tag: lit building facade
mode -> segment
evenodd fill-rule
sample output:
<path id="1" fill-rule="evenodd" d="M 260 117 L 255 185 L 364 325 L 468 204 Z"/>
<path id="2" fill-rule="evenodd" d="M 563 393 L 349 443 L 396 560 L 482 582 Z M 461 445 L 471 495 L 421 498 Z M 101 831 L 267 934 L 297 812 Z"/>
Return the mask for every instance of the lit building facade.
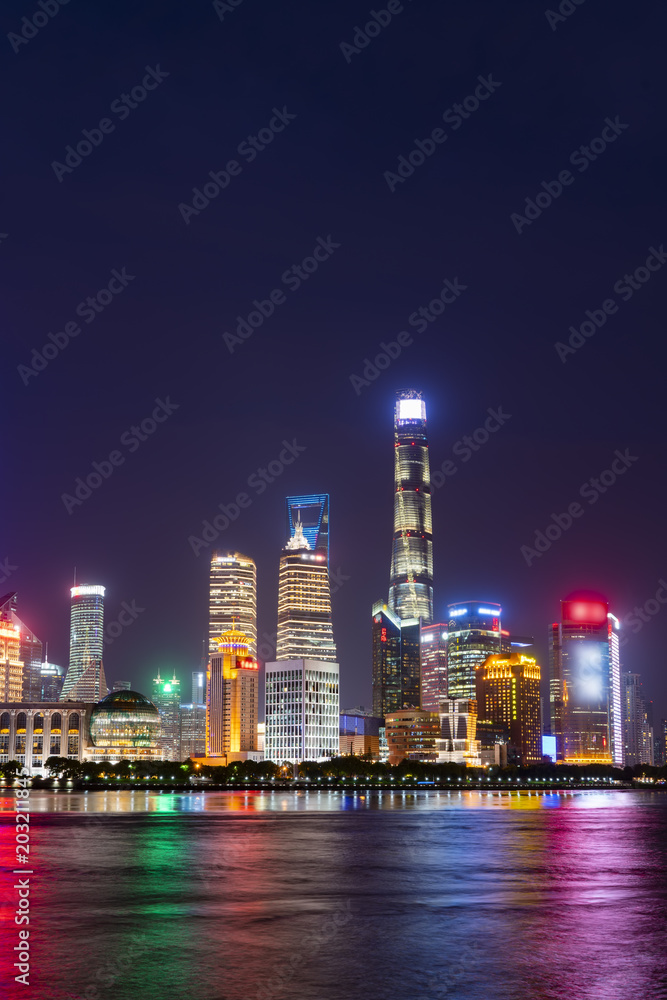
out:
<path id="1" fill-rule="evenodd" d="M 71 587 L 70 648 L 69 664 L 60 697 L 60 701 L 79 700 L 87 702 L 97 702 L 108 693 L 103 665 L 104 599 L 105 587 L 97 585 Z"/>
<path id="2" fill-rule="evenodd" d="M 654 737 L 648 704 L 643 695 L 640 673 L 624 672 L 622 676 L 623 698 L 623 709 L 625 765 L 633 767 L 640 764 L 654 764 Z"/>
<path id="3" fill-rule="evenodd" d="M 509 733 L 509 741 L 515 750 L 520 764 L 527 765 L 542 763 L 542 737 L 540 719 L 540 668 L 534 657 L 515 653 L 509 656 L 491 655 L 477 670 L 477 710 L 478 720 L 506 727 Z"/>
<path id="4" fill-rule="evenodd" d="M 437 763 L 455 763 L 467 766 L 481 766 L 481 743 L 477 736 L 477 704 L 475 699 L 462 699 L 449 697 L 442 702 L 439 717 L 439 731 L 435 746 Z"/>
<path id="5" fill-rule="evenodd" d="M 561 621 L 552 624 L 549 634 L 551 735 L 556 737 L 556 755 L 559 762 L 582 764 L 597 763 L 622 765 L 624 758 L 620 689 L 620 669 L 617 638 L 618 620 L 609 613 L 608 604 L 600 599 L 576 596 L 561 602 Z"/>
<path id="6" fill-rule="evenodd" d="M 329 554 L 329 494 L 316 494 L 286 497 L 287 533 L 289 539 L 293 538 L 297 530 L 297 525 L 300 524 L 303 535 L 309 543 L 311 551 L 324 553 L 328 566 Z"/>
<path id="7" fill-rule="evenodd" d="M 442 700 L 448 696 L 447 675 L 447 654 L 448 624 L 422 625 L 420 632 L 420 669 L 421 679 L 420 690 L 421 710 L 439 712 Z"/>
<path id="8" fill-rule="evenodd" d="M 20 652 L 21 636 L 19 627 L 12 622 L 11 618 L 4 617 L 0 619 L 0 701 L 5 702 L 21 702 L 23 690 L 23 662 L 20 658 Z"/>
<path id="9" fill-rule="evenodd" d="M 17 592 L 11 592 L 0 599 L 0 622 L 11 623 L 19 632 L 19 645 L 18 658 L 22 664 L 22 692 L 18 700 L 29 701 L 38 701 L 41 697 L 41 668 L 43 649 L 42 643 L 30 628 L 22 621 L 17 612 Z M 2 684 L 0 680 L 0 695 L 2 692 Z"/>
<path id="10" fill-rule="evenodd" d="M 438 713 L 425 712 L 418 709 L 409 709 L 391 713 L 386 716 L 384 729 L 388 750 L 388 764 L 393 765 L 398 764 L 405 759 L 416 761 L 433 761 L 437 760 L 436 746 L 440 731 L 439 718 Z"/>
<path id="11" fill-rule="evenodd" d="M 135 761 L 147 760 L 156 761 L 166 759 L 160 744 L 161 724 L 159 711 L 148 698 L 138 692 L 122 690 L 112 692 L 92 707 L 90 718 L 90 744 L 84 748 L 83 759 L 95 762 L 107 761 L 114 763 L 124 760 Z"/>
<path id="12" fill-rule="evenodd" d="M 336 662 L 336 650 L 333 634 L 329 572 L 324 550 L 312 550 L 298 519 L 295 528 L 281 555 L 279 574 L 278 619 L 276 660 L 314 659 L 320 661 Z"/>
<path id="13" fill-rule="evenodd" d="M 390 575 L 389 608 L 400 619 L 421 619 L 425 625 L 433 621 L 433 574 L 431 488 L 425 405 L 418 391 L 404 390 L 397 393 L 394 416 L 394 532 Z"/>
<path id="14" fill-rule="evenodd" d="M 0 764 L 14 760 L 33 775 L 46 774 L 45 763 L 50 756 L 66 757 L 72 760 L 82 761 L 86 750 L 90 745 L 90 720 L 94 704 L 81 702 L 70 702 L 63 704 L 54 701 L 50 702 L 14 703 L 0 703 Z"/>
<path id="15" fill-rule="evenodd" d="M 501 629 L 501 606 L 495 603 L 471 601 L 448 605 L 446 650 L 448 695 L 451 699 L 476 699 L 476 671 L 490 655 L 500 655 L 511 651 L 509 634 Z"/>
<path id="16" fill-rule="evenodd" d="M 400 621 L 381 600 L 373 604 L 372 631 L 372 671 L 373 715 L 382 717 L 402 709 L 401 684 L 401 638 Z"/>
<path id="17" fill-rule="evenodd" d="M 418 619 L 399 620 L 382 600 L 373 604 L 372 631 L 373 681 L 373 713 L 384 718 L 388 713 L 406 709 L 420 709 L 420 624 Z"/>
<path id="18" fill-rule="evenodd" d="M 206 728 L 206 757 L 212 757 L 256 751 L 258 712 L 259 663 L 250 654 L 250 638 L 237 630 L 229 629 L 218 638 L 218 652 L 211 656 L 207 674 Z"/>
<path id="19" fill-rule="evenodd" d="M 158 670 L 158 676 L 152 681 L 152 702 L 159 711 L 161 723 L 160 746 L 165 760 L 174 761 L 181 759 L 180 754 L 180 706 L 181 700 L 180 681 L 174 674 L 171 680 L 162 679 Z"/>
<path id="20" fill-rule="evenodd" d="M 206 703 L 193 702 L 180 705 L 179 718 L 179 747 L 178 760 L 184 761 L 190 758 L 203 758 L 206 753 Z"/>
<path id="21" fill-rule="evenodd" d="M 221 634 L 231 629 L 237 629 L 249 638 L 250 656 L 256 656 L 257 648 L 257 600 L 256 565 L 252 559 L 237 552 L 214 552 L 211 560 L 209 596 L 209 654 L 217 654 L 217 640 Z"/>
<path id="22" fill-rule="evenodd" d="M 304 658 L 266 663 L 266 695 L 265 758 L 278 763 L 288 761 L 293 763 L 305 760 L 320 760 L 339 755 L 339 668 L 337 663 Z"/>
<path id="23" fill-rule="evenodd" d="M 339 751 L 341 755 L 348 755 L 352 754 L 358 756 L 370 754 L 374 759 L 379 759 L 379 731 L 382 719 L 361 710 L 350 710 L 339 713 Z"/>

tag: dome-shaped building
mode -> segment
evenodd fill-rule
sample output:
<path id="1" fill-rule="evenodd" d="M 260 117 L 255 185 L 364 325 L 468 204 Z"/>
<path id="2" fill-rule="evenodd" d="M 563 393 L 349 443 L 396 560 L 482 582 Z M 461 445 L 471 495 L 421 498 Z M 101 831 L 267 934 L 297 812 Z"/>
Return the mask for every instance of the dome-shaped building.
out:
<path id="1" fill-rule="evenodd" d="M 90 735 L 92 743 L 88 755 L 97 760 L 134 759 L 163 759 L 159 741 L 161 725 L 159 712 L 155 705 L 141 693 L 128 690 L 113 691 L 94 706 L 90 720 Z"/>

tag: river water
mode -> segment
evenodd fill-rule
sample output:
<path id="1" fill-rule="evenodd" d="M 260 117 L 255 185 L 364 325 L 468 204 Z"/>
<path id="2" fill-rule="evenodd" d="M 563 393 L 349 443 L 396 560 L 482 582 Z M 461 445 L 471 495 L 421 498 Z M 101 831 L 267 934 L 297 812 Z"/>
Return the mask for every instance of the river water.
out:
<path id="1" fill-rule="evenodd" d="M 173 794 L 150 792 L 31 792 L 30 865 L 17 866 L 12 794 L 0 799 L 3 922 L 0 965 L 6 996 L 67 1000 L 367 1000 L 654 1000 L 667 997 L 667 793 L 646 791 L 399 793 L 249 792 Z M 30 871 L 30 986 L 15 983 L 17 881 Z"/>

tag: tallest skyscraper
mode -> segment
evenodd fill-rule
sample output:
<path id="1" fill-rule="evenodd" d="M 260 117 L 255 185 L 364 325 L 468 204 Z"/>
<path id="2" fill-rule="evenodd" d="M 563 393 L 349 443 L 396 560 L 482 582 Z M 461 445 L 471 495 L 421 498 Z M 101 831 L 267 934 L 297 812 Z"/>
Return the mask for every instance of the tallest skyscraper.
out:
<path id="1" fill-rule="evenodd" d="M 412 390 L 402 390 L 397 393 L 394 418 L 394 529 L 388 605 L 399 619 L 422 619 L 423 624 L 430 624 L 433 619 L 433 575 L 431 490 L 425 405 L 419 392 Z"/>
<path id="2" fill-rule="evenodd" d="M 419 709 L 421 700 L 420 629 L 433 621 L 433 574 L 431 492 L 425 405 L 419 391 L 403 389 L 397 393 L 394 412 L 394 527 L 388 605 L 381 601 L 375 602 L 372 609 L 373 713 L 382 717 L 403 709 Z"/>

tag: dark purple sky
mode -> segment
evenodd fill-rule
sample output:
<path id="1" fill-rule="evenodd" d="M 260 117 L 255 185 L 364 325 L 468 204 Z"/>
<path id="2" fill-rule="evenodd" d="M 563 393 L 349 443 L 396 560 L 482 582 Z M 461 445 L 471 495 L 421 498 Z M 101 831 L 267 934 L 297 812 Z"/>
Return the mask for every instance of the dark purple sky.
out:
<path id="1" fill-rule="evenodd" d="M 19 591 L 19 612 L 48 644 L 51 659 L 67 663 L 69 589 L 75 564 L 79 580 L 107 586 L 107 622 L 116 620 L 125 601 L 144 609 L 105 652 L 106 673 L 146 691 L 157 668 L 187 677 L 198 662 L 207 617 L 207 548 L 196 557 L 187 539 L 242 491 L 253 499 L 217 543 L 252 555 L 258 563 L 260 634 L 275 630 L 278 561 L 284 533 L 284 497 L 291 492 L 331 493 L 331 562 L 344 581 L 333 599 L 344 707 L 370 700 L 370 605 L 388 589 L 392 518 L 392 405 L 397 387 L 422 388 L 427 407 L 433 470 L 452 459 L 459 470 L 433 495 L 436 607 L 471 597 L 503 604 L 505 626 L 535 635 L 546 675 L 546 630 L 567 591 L 584 587 L 604 592 L 620 618 L 649 601 L 648 621 L 628 627 L 623 666 L 640 671 L 660 715 L 667 711 L 664 657 L 667 608 L 651 602 L 667 572 L 665 529 L 664 311 L 667 265 L 640 272 L 631 296 L 624 281 L 667 241 L 664 54 L 667 13 L 662 4 L 588 1 L 552 26 L 539 4 L 407 2 L 358 53 L 348 48 L 373 5 L 345 0 L 336 4 L 243 2 L 226 12 L 202 3 L 66 4 L 24 44 L 7 37 L 2 57 L 4 205 L 0 221 L 4 312 L 4 538 L 0 555 L 14 568 L 0 587 Z M 577 500 L 584 513 L 529 566 L 520 549 Z M 350 378 L 403 330 L 414 340 L 358 395 Z M 123 460 L 91 496 L 68 512 L 61 497 L 117 450 Z M 498 407 L 511 416 L 468 461 L 452 450 Z M 285 439 L 305 449 L 259 496 L 247 479 L 279 456 Z M 224 337 L 276 288 L 274 312 L 230 353 Z M 445 279 L 466 289 L 421 331 L 408 318 L 439 295 Z M 579 490 L 626 451 L 635 459 L 593 504 Z M 225 188 L 196 214 L 178 207 L 232 161 Z M 69 323 L 76 336 L 34 376 L 21 368 Z M 145 442 L 125 434 L 167 398 L 178 406 Z M 605 323 L 562 361 L 555 347 L 587 319 L 587 309 Z M 0 14 L 5 37 L 41 9 L 34 2 L 8 0 Z M 297 286 L 292 268 L 329 241 L 328 257 Z M 430 155 L 401 181 L 391 177 L 418 139 Z M 85 129 L 97 143 L 78 165 L 65 148 L 83 141 Z M 116 293 L 99 314 L 84 305 L 111 281 Z M 542 208 L 529 225 L 517 218 L 540 191 Z M 254 148 L 247 138 L 258 133 L 271 143 Z"/>

